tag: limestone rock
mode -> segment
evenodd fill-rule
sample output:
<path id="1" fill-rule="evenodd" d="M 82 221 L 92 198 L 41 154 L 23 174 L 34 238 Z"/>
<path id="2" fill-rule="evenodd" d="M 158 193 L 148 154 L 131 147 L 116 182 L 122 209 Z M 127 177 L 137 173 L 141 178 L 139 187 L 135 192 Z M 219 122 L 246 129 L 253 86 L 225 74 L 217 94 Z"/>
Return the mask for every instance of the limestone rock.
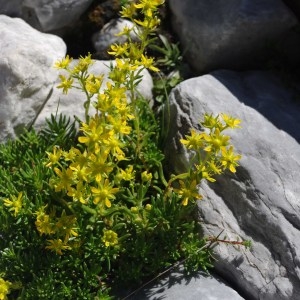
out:
<path id="1" fill-rule="evenodd" d="M 199 73 L 203 73 L 218 69 L 235 69 L 240 70 L 245 68 L 259 65 L 263 59 L 265 59 L 269 53 L 269 46 L 275 42 L 290 29 L 297 24 L 297 19 L 293 13 L 283 4 L 281 0 L 234 0 L 227 1 L 219 0 L 215 1 L 197 0 L 170 0 L 169 2 L 172 14 L 172 19 L 173 27 L 181 42 L 182 48 L 186 58 L 194 69 Z"/>
<path id="2" fill-rule="evenodd" d="M 295 14 L 298 18 L 299 21 L 300 19 L 300 2 L 297 0 L 283 0 L 284 4 L 285 2 L 286 4 Z"/>
<path id="3" fill-rule="evenodd" d="M 166 275 L 145 287 L 137 293 L 127 299 L 136 300 L 144 299 L 151 300 L 163 299 L 166 300 L 196 300 L 194 299 L 205 300 L 242 300 L 244 299 L 233 289 L 229 286 L 220 278 L 214 274 L 210 276 L 200 271 L 196 274 L 192 276 L 185 276 L 181 268 L 178 270 L 174 270 Z M 122 295 L 121 299 L 127 295 Z"/>
<path id="4" fill-rule="evenodd" d="M 9 138 L 15 138 L 18 133 L 32 122 L 38 112 L 47 100 L 51 96 L 53 85 L 57 77 L 57 71 L 52 67 L 55 61 L 65 56 L 66 51 L 66 47 L 63 41 L 57 36 L 42 33 L 32 28 L 22 20 L 17 18 L 11 18 L 0 14 L 0 44 L 1 48 L 0 55 L 0 141 Z"/>
<path id="5" fill-rule="evenodd" d="M 11 1 L 4 0 L 0 0 L 0 14 L 2 14 L 13 17 L 21 17 L 22 12 L 21 1 L 19 0 L 9 0 Z"/>
<path id="6" fill-rule="evenodd" d="M 179 143 L 179 139 L 189 132 L 190 127 L 198 128 L 198 120 L 203 118 L 203 113 L 227 113 L 242 120 L 242 129 L 228 131 L 232 138 L 232 142 L 236 149 L 242 156 L 237 172 L 219 176 L 216 183 L 203 183 L 200 190 L 205 199 L 198 203 L 205 234 L 218 236 L 224 229 L 222 237 L 226 236 L 230 239 L 242 238 L 251 240 L 253 245 L 250 250 L 238 250 L 232 246 L 221 245 L 215 248 L 216 258 L 216 271 L 229 281 L 249 299 L 274 300 L 295 300 L 300 299 L 300 188 L 299 180 L 300 168 L 300 103 L 296 101 L 292 91 L 287 89 L 278 78 L 266 72 L 236 72 L 223 70 L 185 81 L 172 90 L 170 97 L 170 129 L 166 139 L 166 154 L 169 165 L 179 172 L 188 164 L 189 155 Z"/>
<path id="7" fill-rule="evenodd" d="M 23 1 L 17 0 L 0 0 L 0 14 L 5 14 L 11 16 L 16 16 L 23 19 L 33 27 L 44 32 L 48 32 L 61 29 L 74 23 L 89 6 L 93 0 L 21 0 Z"/>
<path id="8" fill-rule="evenodd" d="M 23 18 L 30 24 L 34 27 L 42 31 L 47 32 L 55 30 L 61 29 L 72 24 L 79 19 L 80 15 L 85 11 L 92 2 L 92 0 L 58 0 L 54 1 L 50 0 L 24 0 L 22 5 L 23 7 Z"/>
<path id="9" fill-rule="evenodd" d="M 40 130 L 45 124 L 45 119 L 51 117 L 51 114 L 62 114 L 69 117 L 73 120 L 75 115 L 81 120 L 85 121 L 84 110 L 83 105 L 86 99 L 85 95 L 81 90 L 75 89 L 70 89 L 67 94 L 63 94 L 61 89 L 54 88 L 53 93 L 41 112 L 37 117 L 34 124 L 35 129 Z M 143 79 L 139 84 L 137 88 L 138 92 L 141 95 L 151 103 L 153 83 L 152 78 L 150 74 L 147 70 L 142 70 Z M 100 61 L 94 60 L 94 64 L 90 66 L 89 71 L 91 74 L 98 75 L 104 74 L 104 80 L 102 85 L 102 89 L 106 87 L 106 83 L 109 79 L 108 80 L 109 67 L 111 63 L 114 64 L 114 61 Z M 92 106 L 90 112 L 91 116 L 95 112 Z M 57 80 L 55 86 L 59 85 L 59 79 L 57 76 Z M 72 62 L 76 63 L 77 59 Z M 63 72 L 60 73 L 64 74 Z"/>

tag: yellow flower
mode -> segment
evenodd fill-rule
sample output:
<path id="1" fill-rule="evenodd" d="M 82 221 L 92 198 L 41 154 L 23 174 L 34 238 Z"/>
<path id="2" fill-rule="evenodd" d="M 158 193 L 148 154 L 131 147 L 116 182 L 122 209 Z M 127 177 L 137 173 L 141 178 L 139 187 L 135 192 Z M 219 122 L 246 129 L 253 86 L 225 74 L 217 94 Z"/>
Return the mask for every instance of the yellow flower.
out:
<path id="1" fill-rule="evenodd" d="M 37 215 L 37 219 L 35 222 L 36 227 L 40 234 L 41 235 L 45 234 L 49 235 L 55 233 L 54 227 L 54 223 L 51 219 L 49 215 L 44 213 L 41 211 L 40 211 L 36 213 Z"/>
<path id="2" fill-rule="evenodd" d="M 11 196 L 11 200 L 7 199 L 4 199 L 4 205 L 10 209 L 7 209 L 11 212 L 13 212 L 15 217 L 16 217 L 18 213 L 19 213 L 22 208 L 22 201 L 23 193 L 21 192 L 20 191 L 17 197 L 13 195 Z"/>
<path id="3" fill-rule="evenodd" d="M 87 71 L 89 66 L 93 64 L 94 61 L 92 60 L 91 55 L 89 52 L 88 55 L 84 57 L 82 56 L 80 56 L 79 61 L 75 67 L 73 68 L 72 73 L 75 75 L 79 74 L 81 72 L 85 72 Z"/>
<path id="4" fill-rule="evenodd" d="M 115 44 L 111 45 L 111 51 L 109 51 L 107 52 L 111 55 L 118 56 L 122 56 L 123 54 L 126 55 L 128 54 L 128 50 L 129 46 L 128 43 L 123 43 L 125 44 Z"/>
<path id="5" fill-rule="evenodd" d="M 126 120 L 123 120 L 123 119 L 116 116 L 117 117 L 108 116 L 107 118 L 109 122 L 112 126 L 114 128 L 112 128 L 115 133 L 125 134 L 126 135 L 130 134 L 131 130 L 131 127 L 127 125 L 127 124 Z"/>
<path id="6" fill-rule="evenodd" d="M 73 81 L 73 79 L 71 78 L 67 78 L 63 75 L 59 75 L 59 79 L 60 77 L 61 82 L 57 87 L 57 88 L 61 88 L 63 89 L 63 93 L 66 94 L 67 94 L 68 90 L 72 87 Z"/>
<path id="7" fill-rule="evenodd" d="M 211 177 L 212 175 L 206 167 L 207 166 L 200 165 L 196 165 L 197 172 L 198 176 L 200 176 L 201 179 L 203 179 L 207 180 L 211 182 L 215 182 L 216 180 L 212 177 Z"/>
<path id="8" fill-rule="evenodd" d="M 118 114 L 128 120 L 131 120 L 135 118 L 130 107 L 130 106 L 125 103 L 122 103 L 117 106 L 117 108 Z"/>
<path id="9" fill-rule="evenodd" d="M 241 156 L 242 155 L 237 155 L 233 152 L 233 148 L 231 145 L 228 149 L 224 147 L 221 150 L 222 155 L 221 162 L 224 168 L 228 169 L 233 173 L 237 172 L 235 167 L 238 166 L 238 162 L 236 161 L 240 160 Z"/>
<path id="10" fill-rule="evenodd" d="M 229 142 L 230 137 L 222 134 L 221 133 L 219 128 L 216 128 L 214 132 L 213 132 L 209 135 L 204 135 L 204 138 L 208 145 L 203 149 L 208 152 L 213 151 L 219 152 L 218 151 L 222 148 L 227 146 Z"/>
<path id="11" fill-rule="evenodd" d="M 237 128 L 241 127 L 239 125 L 241 122 L 241 120 L 234 118 L 225 114 L 222 114 L 222 117 L 227 126 L 231 128 Z"/>
<path id="12" fill-rule="evenodd" d="M 121 178 L 120 179 L 126 180 L 124 181 L 129 181 L 133 179 L 134 179 L 135 173 L 135 171 L 133 171 L 133 166 L 131 165 L 129 166 L 124 170 L 122 169 L 118 170 L 121 172 L 117 175 Z"/>
<path id="13" fill-rule="evenodd" d="M 211 171 L 214 174 L 218 174 L 218 175 L 222 173 L 222 171 L 220 163 L 217 163 L 213 161 L 209 161 L 211 162 L 208 162 L 208 167 Z"/>
<path id="14" fill-rule="evenodd" d="M 12 285 L 12 283 L 3 279 L 4 278 L 0 278 L 0 300 L 8 300 L 7 296 L 10 292 L 10 289 Z"/>
<path id="15" fill-rule="evenodd" d="M 84 136 L 80 136 L 78 139 L 79 142 L 85 144 L 86 144 L 89 146 L 94 146 L 95 144 L 96 143 L 100 141 L 100 138 L 103 133 L 103 127 L 101 123 L 100 125 L 97 118 L 91 118 L 89 122 L 89 124 L 83 123 L 82 122 L 82 127 L 80 128 L 84 134 Z"/>
<path id="16" fill-rule="evenodd" d="M 153 58 L 149 58 L 145 56 L 142 53 L 140 60 L 141 61 L 136 61 L 136 64 L 139 65 L 144 66 L 146 68 L 151 70 L 155 72 L 159 72 L 159 69 L 154 66 L 153 64 L 154 60 Z"/>
<path id="17" fill-rule="evenodd" d="M 47 152 L 46 153 L 48 156 L 49 162 L 45 165 L 48 167 L 52 166 L 58 163 L 59 159 L 61 158 L 62 152 L 59 148 L 55 146 L 53 149 L 53 153 Z"/>
<path id="18" fill-rule="evenodd" d="M 113 246 L 117 245 L 118 243 L 118 237 L 117 233 L 111 230 L 104 230 L 104 234 L 102 238 L 102 240 L 104 243 L 106 247 Z"/>
<path id="19" fill-rule="evenodd" d="M 60 69 L 67 69 L 67 68 L 72 60 L 73 59 L 69 57 L 69 55 L 66 56 L 66 57 L 61 60 L 56 62 L 55 64 L 55 68 Z"/>
<path id="20" fill-rule="evenodd" d="M 66 161 L 73 161 L 76 157 L 79 152 L 80 152 L 79 150 L 73 147 L 68 151 L 62 151 L 62 155 L 63 155 Z"/>
<path id="21" fill-rule="evenodd" d="M 60 239 L 53 239 L 51 240 L 47 240 L 48 244 L 45 248 L 50 250 L 54 252 L 59 255 L 60 255 L 64 254 L 61 252 L 65 250 L 69 250 L 72 248 L 69 246 Z"/>
<path id="22" fill-rule="evenodd" d="M 88 201 L 86 194 L 86 192 L 82 182 L 80 181 L 79 181 L 76 186 L 76 189 L 74 188 L 69 189 L 67 195 L 73 198 L 74 201 L 79 201 L 81 203 L 86 204 Z"/>
<path id="23" fill-rule="evenodd" d="M 196 180 L 193 180 L 191 183 L 180 180 L 179 182 L 180 184 L 180 189 L 174 189 L 174 191 L 178 193 L 182 199 L 182 205 L 185 206 L 187 205 L 189 200 L 197 199 L 201 199 L 202 197 L 198 192 Z"/>
<path id="24" fill-rule="evenodd" d="M 128 78 L 128 72 L 127 70 L 117 69 L 119 68 L 115 68 L 110 71 L 109 76 L 110 79 L 115 82 L 126 82 Z"/>
<path id="25" fill-rule="evenodd" d="M 154 11 L 156 10 L 158 6 L 162 5 L 165 1 L 163 0 L 140 0 L 138 4 L 135 4 L 135 7 L 144 11 L 148 11 L 149 10 Z"/>
<path id="26" fill-rule="evenodd" d="M 144 173 L 143 171 L 141 175 L 142 181 L 143 182 L 147 182 L 151 181 L 152 177 L 152 174 L 147 172 L 148 171 L 144 171 Z"/>
<path id="27" fill-rule="evenodd" d="M 187 134 L 186 139 L 180 139 L 180 141 L 187 149 L 191 149 L 196 150 L 200 149 L 203 147 L 204 139 L 204 134 L 202 133 L 197 132 L 195 129 L 191 129 L 190 135 L 188 135 Z"/>
<path id="28" fill-rule="evenodd" d="M 97 101 L 98 102 L 94 103 L 94 107 L 101 112 L 106 113 L 113 107 L 111 98 L 107 95 L 102 93 L 99 93 L 97 96 Z"/>
<path id="29" fill-rule="evenodd" d="M 87 165 L 89 162 L 89 155 L 90 155 L 85 149 L 83 153 L 79 150 L 77 149 L 78 150 L 76 160 L 73 161 L 75 162 L 81 166 Z"/>
<path id="30" fill-rule="evenodd" d="M 81 165 L 77 163 L 78 164 L 72 163 L 74 164 L 70 165 L 70 168 L 73 172 L 73 180 L 76 180 L 83 181 L 87 182 L 90 174 L 90 169 L 85 166 L 81 166 Z"/>
<path id="31" fill-rule="evenodd" d="M 98 93 L 101 87 L 103 80 L 103 76 L 97 76 L 90 74 L 86 80 L 85 83 L 85 87 L 88 92 L 92 94 L 94 94 Z"/>
<path id="32" fill-rule="evenodd" d="M 120 140 L 116 134 L 114 134 L 102 142 L 105 144 L 107 151 L 109 151 L 112 155 L 118 159 L 119 156 L 124 157 L 124 152 L 120 149 L 125 146 L 124 145 Z"/>
<path id="33" fill-rule="evenodd" d="M 72 169 L 68 168 L 69 169 L 64 169 L 64 168 L 61 170 L 57 168 L 54 168 L 55 173 L 56 173 L 59 178 L 59 180 L 57 184 L 55 186 L 55 191 L 60 191 L 64 189 L 68 191 L 70 188 L 71 190 L 71 185 L 74 183 L 73 178 L 73 173 Z"/>
<path id="34" fill-rule="evenodd" d="M 47 234 L 49 235 L 55 233 L 54 227 L 54 223 L 52 219 L 53 215 L 52 213 L 51 216 L 45 213 L 45 208 L 48 206 L 43 206 L 45 207 L 41 207 L 34 213 L 37 217 L 37 219 L 35 223 L 36 226 L 38 231 L 39 231 L 40 235 Z"/>
<path id="35" fill-rule="evenodd" d="M 112 162 L 107 161 L 108 159 L 108 153 L 104 153 L 100 152 L 96 154 L 91 154 L 90 159 L 91 162 L 90 167 L 91 177 L 95 177 L 96 181 L 100 182 L 103 177 L 107 178 L 110 172 L 112 172 L 114 168 Z"/>
<path id="36" fill-rule="evenodd" d="M 144 15 L 144 19 L 143 21 L 134 19 L 134 22 L 139 25 L 151 32 L 151 31 L 155 30 L 158 25 L 160 24 L 160 20 L 159 19 L 155 14 L 158 9 L 158 6 L 163 4 L 165 0 L 141 0 L 136 4 L 134 5 L 136 9 L 140 9 L 141 11 Z"/>
<path id="37" fill-rule="evenodd" d="M 103 183 L 103 181 L 98 183 L 98 188 L 92 187 L 91 190 L 94 195 L 94 201 L 93 199 L 94 204 L 98 204 L 99 202 L 104 203 L 107 208 L 111 207 L 111 204 L 110 199 L 115 199 L 115 195 L 113 195 L 119 191 L 119 188 L 113 188 L 110 184 L 108 180 L 109 179 L 105 179 Z"/>
<path id="38" fill-rule="evenodd" d="M 136 11 L 136 8 L 134 4 L 133 3 L 129 4 L 131 5 L 123 6 L 121 11 L 120 13 L 122 18 L 129 18 L 129 19 L 133 18 L 134 15 Z"/>
<path id="39" fill-rule="evenodd" d="M 145 18 L 143 21 L 135 19 L 134 18 L 134 22 L 142 27 L 146 28 L 151 31 L 155 31 L 158 25 L 159 27 L 160 23 L 160 19 L 155 16 L 150 18 Z"/>
<path id="40" fill-rule="evenodd" d="M 76 217 L 73 215 L 66 215 L 65 211 L 63 211 L 61 217 L 58 218 L 58 220 L 55 225 L 57 230 L 58 231 L 60 235 L 64 235 L 65 237 L 65 242 L 67 242 L 71 236 L 76 237 L 78 236 L 78 234 L 74 225 L 75 225 L 76 221 Z"/>
<path id="41" fill-rule="evenodd" d="M 120 103 L 127 103 L 126 90 L 126 88 L 124 87 L 110 85 L 112 84 L 108 82 L 107 85 L 107 89 L 105 92 L 111 99 L 111 100 L 114 105 L 118 105 Z"/>
<path id="42" fill-rule="evenodd" d="M 118 57 L 115 61 L 116 63 L 116 67 L 113 69 L 117 69 L 125 71 L 135 71 L 138 67 L 138 66 L 130 64 L 128 59 L 118 59 Z"/>
<path id="43" fill-rule="evenodd" d="M 114 35 L 117 36 L 122 36 L 124 35 L 129 37 L 131 32 L 134 30 L 134 27 L 129 26 L 125 25 L 121 31 L 118 33 Z"/>
<path id="44" fill-rule="evenodd" d="M 223 127 L 219 120 L 219 116 L 213 117 L 212 115 L 206 114 L 204 116 L 204 121 L 200 123 L 205 127 L 210 129 L 219 128 L 219 130 L 221 125 L 221 129 Z"/>

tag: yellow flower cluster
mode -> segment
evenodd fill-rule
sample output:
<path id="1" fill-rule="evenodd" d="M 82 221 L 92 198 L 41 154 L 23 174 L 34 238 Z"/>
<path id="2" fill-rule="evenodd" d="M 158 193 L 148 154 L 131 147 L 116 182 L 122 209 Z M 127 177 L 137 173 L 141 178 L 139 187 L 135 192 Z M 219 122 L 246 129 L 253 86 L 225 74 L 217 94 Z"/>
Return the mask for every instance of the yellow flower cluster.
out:
<path id="1" fill-rule="evenodd" d="M 117 233 L 111 230 L 104 230 L 104 234 L 102 238 L 102 240 L 106 247 L 112 246 L 116 246 L 118 243 L 118 237 Z"/>
<path id="2" fill-rule="evenodd" d="M 66 215 L 65 211 L 63 211 L 60 217 L 56 217 L 54 210 L 49 215 L 45 211 L 45 206 L 39 210 L 36 214 L 37 215 L 35 224 L 37 229 L 41 235 L 46 234 L 44 235 L 54 236 L 55 238 L 48 240 L 48 245 L 46 248 L 62 256 L 62 250 L 69 250 L 73 248 L 67 243 L 74 237 L 78 236 L 75 225 L 76 225 L 76 217 L 72 215 Z"/>
<path id="3" fill-rule="evenodd" d="M 111 207 L 111 201 L 115 198 L 115 194 L 120 190 L 114 185 L 120 182 L 120 179 L 128 180 L 134 179 L 134 173 L 132 169 L 128 169 L 124 170 L 118 167 L 118 163 L 126 159 L 123 149 L 126 145 L 123 138 L 126 135 L 130 134 L 132 129 L 129 123 L 134 117 L 131 106 L 128 102 L 126 94 L 127 89 L 126 84 L 133 75 L 129 72 L 134 72 L 138 66 L 131 65 L 125 60 L 117 59 L 115 67 L 112 67 L 109 76 L 113 82 L 108 82 L 104 91 L 99 91 L 103 80 L 102 76 L 95 76 L 87 73 L 88 65 L 93 63 L 89 54 L 88 58 L 80 58 L 78 64 L 70 68 L 68 67 L 69 58 L 59 62 L 56 66 L 61 66 L 70 73 L 69 81 L 75 79 L 77 80 L 82 90 L 85 91 L 88 99 L 86 106 L 90 105 L 91 98 L 95 96 L 93 104 L 97 113 L 93 116 L 86 115 L 86 121 L 81 123 L 81 136 L 77 139 L 85 148 L 72 148 L 68 151 L 63 151 L 60 149 L 54 148 L 52 153 L 47 153 L 49 160 L 46 165 L 53 168 L 57 176 L 56 180 L 52 180 L 52 184 L 57 192 L 64 191 L 75 201 L 89 206 L 93 204 L 97 206 L 99 211 Z"/>
<path id="4" fill-rule="evenodd" d="M 152 57 L 148 57 L 145 53 L 146 48 L 152 40 L 148 37 L 155 31 L 161 22 L 157 16 L 158 7 L 164 3 L 164 0 L 140 0 L 138 3 L 132 2 L 127 6 L 123 7 L 121 13 L 121 17 L 129 19 L 136 25 L 130 28 L 126 27 L 118 35 L 122 35 L 126 36 L 129 42 L 120 45 L 116 44 L 112 45 L 111 49 L 108 53 L 117 57 L 128 60 L 130 64 L 136 67 L 141 67 L 146 68 L 154 72 L 159 72 L 158 68 L 154 66 L 154 60 Z M 131 31 L 139 38 L 139 42 L 133 42 L 131 38 Z M 141 19 L 136 19 L 135 17 L 139 11 L 143 18 Z"/>
<path id="5" fill-rule="evenodd" d="M 227 169 L 234 173 L 236 172 L 236 168 L 241 157 L 240 155 L 234 153 L 233 147 L 230 143 L 230 137 L 222 133 L 228 128 L 238 128 L 241 121 L 225 114 L 219 115 L 215 117 L 211 115 L 205 114 L 204 116 L 204 120 L 201 124 L 208 131 L 199 132 L 192 128 L 189 136 L 188 134 L 184 139 L 179 140 L 183 145 L 195 155 L 191 160 L 195 164 L 189 174 L 182 174 L 177 177 L 186 179 L 184 181 L 180 179 L 180 188 L 175 190 L 181 196 L 183 205 L 187 205 L 189 199 L 201 199 L 202 197 L 199 193 L 196 185 L 203 179 L 213 182 L 215 181 L 214 176 L 219 175 Z"/>
<path id="6" fill-rule="evenodd" d="M 116 57 L 115 63 L 111 65 L 109 76 L 110 81 L 103 87 L 103 76 L 96 76 L 88 73 L 88 68 L 93 62 L 90 54 L 86 57 L 80 57 L 77 63 L 71 63 L 72 59 L 68 56 L 56 63 L 55 67 L 70 75 L 60 75 L 61 83 L 57 86 L 67 93 L 70 88 L 80 88 L 84 93 L 87 99 L 84 105 L 85 109 L 85 121 L 81 122 L 80 133 L 78 141 L 81 145 L 77 147 L 72 147 L 68 152 L 55 147 L 52 152 L 47 152 L 48 158 L 46 165 L 54 170 L 56 177 L 50 181 L 56 192 L 62 192 L 71 197 L 74 203 L 81 204 L 84 209 L 89 209 L 100 215 L 104 215 L 107 209 L 113 208 L 113 203 L 121 189 L 119 184 L 123 181 L 133 182 L 135 178 L 134 166 L 123 164 L 126 159 L 126 137 L 132 133 L 132 127 L 138 117 L 138 113 L 134 107 L 136 85 L 141 79 L 141 71 L 146 68 L 155 71 L 159 71 L 154 65 L 154 60 L 146 55 L 145 50 L 151 39 L 150 35 L 160 23 L 156 15 L 158 8 L 164 1 L 152 0 L 142 0 L 135 3 L 131 2 L 128 6 L 122 8 L 122 16 L 130 19 L 136 24 L 132 29 L 126 28 L 119 34 L 128 36 L 128 42 L 121 45 L 113 44 L 109 53 Z M 69 247 L 66 243 L 67 238 L 57 234 L 58 222 L 55 218 L 41 211 L 37 213 L 36 227 L 41 234 L 55 234 L 59 237 L 55 240 L 50 240 L 47 248 L 60 254 Z M 114 232 L 107 230 L 104 234 L 103 241 L 106 246 L 116 245 Z M 142 175 L 142 182 L 151 182 L 152 174 L 145 171 Z M 139 36 L 139 43 L 134 43 L 130 38 L 131 29 Z M 92 117 L 89 110 L 92 104 L 97 112 Z M 69 229 L 73 228 L 75 220 L 68 220 Z M 141 19 L 135 19 L 136 12 L 140 12 Z M 69 207 L 72 207 L 72 203 L 68 202 Z M 127 101 L 129 96 L 131 101 Z"/>

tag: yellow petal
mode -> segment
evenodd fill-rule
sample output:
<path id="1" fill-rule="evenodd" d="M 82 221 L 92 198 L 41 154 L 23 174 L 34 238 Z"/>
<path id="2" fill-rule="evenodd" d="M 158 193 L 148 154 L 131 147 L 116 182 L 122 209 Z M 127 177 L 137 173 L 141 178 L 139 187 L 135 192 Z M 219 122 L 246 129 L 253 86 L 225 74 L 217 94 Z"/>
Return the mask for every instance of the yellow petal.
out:
<path id="1" fill-rule="evenodd" d="M 107 197 L 105 200 L 105 204 L 109 209 L 111 207 L 111 203 L 109 199 Z"/>

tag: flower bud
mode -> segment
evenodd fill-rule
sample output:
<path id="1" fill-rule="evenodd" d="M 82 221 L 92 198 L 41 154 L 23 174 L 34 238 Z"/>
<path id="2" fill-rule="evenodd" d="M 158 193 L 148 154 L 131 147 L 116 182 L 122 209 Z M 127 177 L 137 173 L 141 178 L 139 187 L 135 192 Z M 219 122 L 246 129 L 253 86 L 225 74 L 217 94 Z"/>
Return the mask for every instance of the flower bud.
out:
<path id="1" fill-rule="evenodd" d="M 138 208 L 136 207 L 131 207 L 131 209 L 130 209 L 132 213 L 138 213 Z"/>
<path id="2" fill-rule="evenodd" d="M 147 172 L 148 171 L 144 171 L 144 173 L 143 171 L 141 175 L 142 181 L 143 182 L 147 182 L 151 181 L 152 177 L 152 174 Z"/>
<path id="3" fill-rule="evenodd" d="M 152 205 L 150 204 L 146 204 L 145 208 L 147 211 L 151 211 L 152 209 Z"/>

